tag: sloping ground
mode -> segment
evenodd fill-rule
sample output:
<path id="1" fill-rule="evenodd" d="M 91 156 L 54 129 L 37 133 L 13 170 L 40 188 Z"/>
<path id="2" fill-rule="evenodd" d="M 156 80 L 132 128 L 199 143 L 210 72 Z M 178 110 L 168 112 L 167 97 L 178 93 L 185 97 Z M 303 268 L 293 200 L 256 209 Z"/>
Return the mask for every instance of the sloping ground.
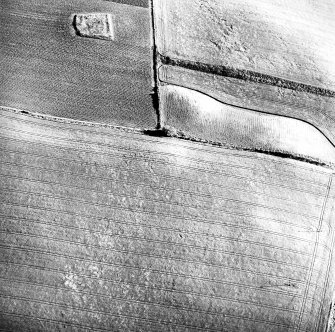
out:
<path id="1" fill-rule="evenodd" d="M 335 145 L 335 120 L 334 116 L 335 98 L 323 96 L 307 92 L 293 90 L 277 86 L 262 84 L 234 78 L 221 76 L 183 68 L 179 66 L 165 65 L 160 67 L 159 72 L 159 77 L 162 82 L 183 87 L 197 91 L 207 95 L 225 104 L 267 114 L 272 114 L 286 117 L 301 120 L 316 127 L 320 131 Z"/>
<path id="2" fill-rule="evenodd" d="M 196 140 L 200 140 L 242 149 L 283 154 L 311 162 L 316 162 L 335 166 L 335 147 L 319 129 L 306 122 L 289 117 L 279 116 L 224 104 L 206 95 L 190 89 L 172 85 L 160 86 L 160 108 L 165 111 L 161 121 L 166 128 L 172 128 L 186 137 L 192 137 Z"/>
<path id="3" fill-rule="evenodd" d="M 260 112 L 279 115 L 304 121 L 316 127 L 335 145 L 334 90 L 335 85 L 334 58 L 334 45 L 335 27 L 333 18 L 335 10 L 334 1 L 325 0 L 321 3 L 315 0 L 299 0 L 295 1 L 279 0 L 272 1 L 264 0 L 187 0 L 183 1 L 173 0 L 154 0 L 155 33 L 157 44 L 158 78 L 161 84 L 171 84 L 198 91 L 216 99 L 224 103 Z M 163 118 L 166 114 L 166 109 L 160 108 Z M 164 100 L 164 94 L 159 99 Z M 194 128 L 194 133 L 200 128 Z M 212 130 L 207 128 L 207 134 Z M 181 126 L 180 130 L 187 130 Z"/>
<path id="4" fill-rule="evenodd" d="M 217 68 L 223 65 L 223 70 L 231 74 L 248 78 L 257 76 L 260 81 L 276 82 L 282 85 L 300 87 L 304 91 L 313 90 L 317 93 L 334 95 L 334 91 L 324 91 L 328 89 L 334 90 L 335 82 L 334 59 L 331 55 L 334 51 L 334 36 L 335 26 L 333 18 L 335 10 L 334 2 L 330 0 L 319 1 L 315 0 L 298 0 L 294 1 L 282 0 L 271 1 L 265 0 L 222 0 L 154 0 L 155 9 L 158 51 L 161 55 L 177 60 L 207 64 Z M 284 83 L 286 79 L 292 82 Z"/>
<path id="5" fill-rule="evenodd" d="M 0 124 L 0 193 L 1 197 L 0 256 L 0 329 L 7 331 L 308 331 L 323 331 L 329 313 L 332 285 L 331 261 L 333 246 L 333 224 L 334 189 L 331 170 L 303 162 L 256 153 L 236 151 L 170 138 L 151 137 L 131 130 L 44 120 L 2 109 Z"/>

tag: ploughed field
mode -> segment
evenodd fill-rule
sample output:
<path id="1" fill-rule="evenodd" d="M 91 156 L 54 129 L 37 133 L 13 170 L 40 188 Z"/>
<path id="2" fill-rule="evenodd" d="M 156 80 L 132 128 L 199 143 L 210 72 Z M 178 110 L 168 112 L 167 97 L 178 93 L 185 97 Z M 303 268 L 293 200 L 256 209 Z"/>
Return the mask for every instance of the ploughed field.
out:
<path id="1" fill-rule="evenodd" d="M 309 331 L 324 326 L 329 311 L 331 282 L 330 259 L 332 250 L 333 234 L 330 222 L 334 189 L 331 184 L 332 173 L 329 169 L 299 161 L 262 154 L 232 150 L 171 138 L 148 136 L 139 131 L 42 119 L 2 109 L 0 128 L 1 241 L 0 328 L 7 331 L 101 330 L 182 331 L 196 330 L 213 331 L 251 330 L 264 331 Z"/>

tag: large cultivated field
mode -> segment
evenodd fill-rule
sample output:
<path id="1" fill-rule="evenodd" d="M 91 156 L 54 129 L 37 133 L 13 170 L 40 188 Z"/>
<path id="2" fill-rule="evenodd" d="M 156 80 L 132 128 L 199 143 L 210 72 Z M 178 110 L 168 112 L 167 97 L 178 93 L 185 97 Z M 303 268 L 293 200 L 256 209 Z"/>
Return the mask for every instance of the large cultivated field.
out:
<path id="1" fill-rule="evenodd" d="M 331 171 L 326 168 L 298 161 L 256 153 L 238 151 L 170 138 L 152 137 L 135 131 L 36 118 L 2 109 L 0 128 L 1 241 L 0 326 L 5 331 L 105 330 L 178 331 L 194 330 L 227 331 L 239 330 L 276 331 L 293 331 L 297 328 L 306 331 L 325 325 L 330 303 L 329 287 L 332 279 L 328 278 L 333 241 L 331 222 L 331 203 L 334 196 Z"/>
<path id="2" fill-rule="evenodd" d="M 104 331 L 182 332 L 190 331 L 237 332 L 326 332 L 333 306 L 334 277 L 335 60 L 335 4 L 333 0 L 66 0 L 0 0 L 0 332 Z"/>

